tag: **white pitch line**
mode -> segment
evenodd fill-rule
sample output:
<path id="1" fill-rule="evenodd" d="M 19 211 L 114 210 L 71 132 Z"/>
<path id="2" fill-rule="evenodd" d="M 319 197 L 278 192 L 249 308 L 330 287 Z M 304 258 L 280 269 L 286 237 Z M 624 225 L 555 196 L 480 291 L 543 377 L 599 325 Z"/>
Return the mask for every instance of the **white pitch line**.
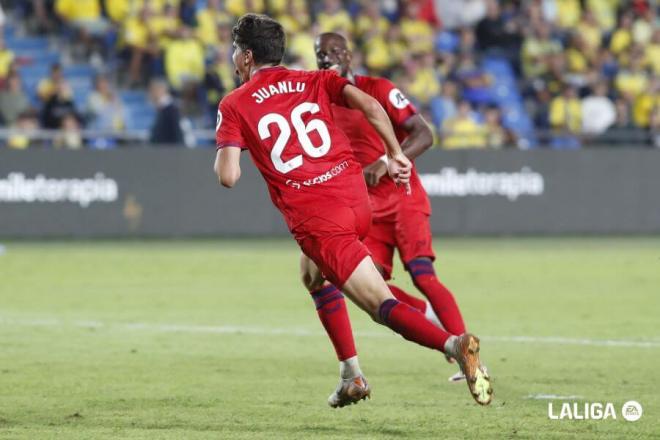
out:
<path id="1" fill-rule="evenodd" d="M 101 328 L 113 330 L 134 331 L 147 331 L 165 333 L 231 334 L 307 336 L 326 336 L 323 331 L 300 328 L 271 328 L 265 327 L 229 325 L 221 326 L 177 324 L 129 323 L 106 322 L 95 320 L 65 320 L 54 318 L 46 318 L 28 319 L 4 317 L 0 317 L 0 326 L 15 327 L 54 327 Z M 480 336 L 481 340 L 496 342 L 548 344 L 549 345 L 570 345 L 607 347 L 660 348 L 660 341 L 654 340 L 622 340 L 560 337 L 554 336 Z M 358 332 L 354 333 L 358 337 L 391 337 L 391 332 Z"/>
<path id="2" fill-rule="evenodd" d="M 552 394 L 530 394 L 525 397 L 526 399 L 541 400 L 562 400 L 579 399 L 583 399 L 583 396 L 575 395 L 569 395 L 565 396 Z"/>

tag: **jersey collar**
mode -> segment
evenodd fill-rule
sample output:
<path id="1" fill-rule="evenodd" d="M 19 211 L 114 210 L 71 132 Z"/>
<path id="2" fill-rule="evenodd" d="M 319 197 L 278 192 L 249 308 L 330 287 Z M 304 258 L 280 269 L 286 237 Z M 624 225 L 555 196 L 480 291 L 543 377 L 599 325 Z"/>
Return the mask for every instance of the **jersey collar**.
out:
<path id="1" fill-rule="evenodd" d="M 270 73 L 270 72 L 286 70 L 287 69 L 283 66 L 279 65 L 275 66 L 263 67 L 254 72 L 251 79 L 253 79 L 262 73 Z"/>

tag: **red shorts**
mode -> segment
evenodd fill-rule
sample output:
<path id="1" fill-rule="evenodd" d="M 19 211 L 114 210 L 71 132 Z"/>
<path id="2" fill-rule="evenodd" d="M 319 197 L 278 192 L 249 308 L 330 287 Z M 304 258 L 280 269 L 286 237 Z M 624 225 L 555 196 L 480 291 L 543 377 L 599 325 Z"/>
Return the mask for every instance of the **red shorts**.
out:
<path id="1" fill-rule="evenodd" d="M 432 236 L 430 226 L 430 215 L 418 211 L 404 210 L 396 213 L 392 220 L 374 221 L 364 242 L 371 253 L 375 263 L 384 269 L 384 278 L 389 281 L 392 271 L 394 248 L 398 249 L 400 257 L 404 265 L 417 258 L 428 257 L 435 261 L 435 256 L 432 246 Z"/>
<path id="2" fill-rule="evenodd" d="M 368 249 L 361 241 L 366 235 L 371 223 L 371 211 L 366 197 L 364 202 L 355 206 L 343 206 L 329 205 L 322 215 L 311 217 L 295 227 L 292 231 L 296 240 L 304 253 L 318 266 L 326 279 L 340 289 L 363 259 L 371 255 Z"/>

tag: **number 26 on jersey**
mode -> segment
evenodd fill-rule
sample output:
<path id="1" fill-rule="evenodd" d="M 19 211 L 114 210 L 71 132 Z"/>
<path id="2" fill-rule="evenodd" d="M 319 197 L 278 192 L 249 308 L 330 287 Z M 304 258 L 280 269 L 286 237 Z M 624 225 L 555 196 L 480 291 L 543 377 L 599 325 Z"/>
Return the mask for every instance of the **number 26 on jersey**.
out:
<path id="1" fill-rule="evenodd" d="M 282 156 L 285 148 L 289 143 L 292 132 L 291 125 L 295 131 L 299 143 L 307 155 L 314 158 L 322 157 L 328 152 L 331 146 L 331 138 L 326 124 L 321 119 L 312 119 L 306 125 L 301 118 L 306 113 L 316 114 L 320 108 L 316 103 L 304 102 L 295 107 L 291 113 L 289 122 L 283 115 L 276 113 L 265 114 L 259 121 L 258 126 L 259 137 L 263 140 L 271 138 L 271 125 L 275 124 L 279 129 L 280 133 L 273 146 L 270 156 L 276 170 L 285 174 L 303 165 L 303 155 L 300 154 L 284 162 Z M 315 130 L 321 139 L 321 145 L 314 146 L 309 136 Z"/>

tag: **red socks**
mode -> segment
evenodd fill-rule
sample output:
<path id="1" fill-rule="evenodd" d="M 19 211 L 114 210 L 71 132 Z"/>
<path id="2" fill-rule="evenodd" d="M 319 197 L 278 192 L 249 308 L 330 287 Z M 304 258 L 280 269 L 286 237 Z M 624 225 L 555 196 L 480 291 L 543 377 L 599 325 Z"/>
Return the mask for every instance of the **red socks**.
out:
<path id="1" fill-rule="evenodd" d="M 418 310 L 422 313 L 425 313 L 427 305 L 425 301 L 417 297 L 411 295 L 394 285 L 388 284 L 389 289 L 395 298 L 401 302 L 405 303 Z"/>
<path id="2" fill-rule="evenodd" d="M 423 258 L 410 262 L 407 266 L 418 289 L 427 297 L 440 321 L 447 331 L 440 329 L 426 319 L 424 315 L 427 305 L 425 301 L 410 295 L 395 285 L 387 285 L 396 299 L 384 300 L 379 309 L 381 321 L 408 340 L 415 342 L 426 347 L 443 351 L 446 340 L 452 335 L 460 335 L 465 333 L 465 326 L 454 297 L 448 289 L 437 279 L 431 262 Z M 334 285 L 328 285 L 311 293 L 320 319 L 334 346 L 338 359 L 342 361 L 357 355 L 351 325 L 343 295 Z"/>
<path id="3" fill-rule="evenodd" d="M 339 362 L 357 355 L 351 325 L 343 295 L 334 285 L 329 285 L 310 293 L 315 303 L 318 315 L 324 327 L 334 346 Z"/>
<path id="4" fill-rule="evenodd" d="M 426 296 L 443 326 L 449 332 L 454 335 L 461 335 L 466 331 L 462 316 L 453 295 L 437 278 L 431 261 L 426 259 L 417 259 L 407 263 L 407 268 L 410 273 L 417 288 Z"/>
<path id="5" fill-rule="evenodd" d="M 390 328 L 408 340 L 412 341 L 429 348 L 439 350 L 444 352 L 444 345 L 448 338 L 452 335 L 437 327 L 425 318 L 423 314 L 418 310 L 395 299 L 387 299 L 380 305 L 379 314 L 382 322 Z"/>

